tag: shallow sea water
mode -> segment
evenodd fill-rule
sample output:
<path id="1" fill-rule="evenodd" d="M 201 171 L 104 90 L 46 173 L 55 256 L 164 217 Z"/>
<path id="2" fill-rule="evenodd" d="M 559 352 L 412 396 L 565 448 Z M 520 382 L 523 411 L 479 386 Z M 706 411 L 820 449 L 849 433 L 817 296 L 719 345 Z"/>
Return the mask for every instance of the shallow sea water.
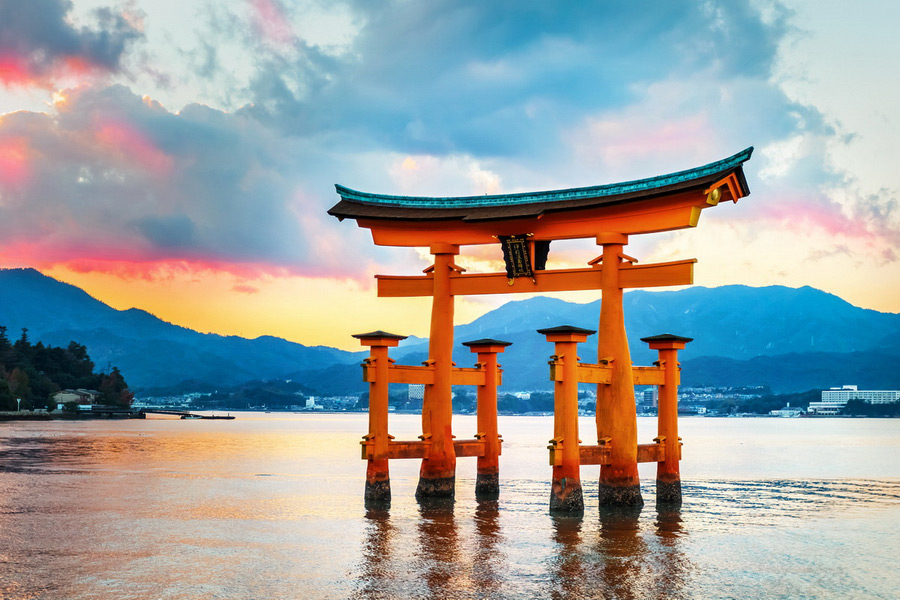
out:
<path id="1" fill-rule="evenodd" d="M 455 503 L 422 506 L 414 498 L 419 461 L 391 461 L 393 503 L 388 511 L 366 511 L 362 499 L 365 464 L 359 457 L 359 438 L 366 430 L 365 414 L 239 414 L 235 421 L 134 420 L 0 424 L 0 598 L 10 599 L 544 598 L 900 598 L 900 543 L 900 420 L 858 419 L 682 419 L 684 504 L 680 511 L 657 511 L 654 501 L 654 465 L 641 465 L 645 508 L 629 512 L 600 512 L 595 501 L 599 467 L 584 467 L 585 517 L 556 519 L 547 513 L 550 474 L 545 447 L 553 429 L 550 417 L 502 417 L 501 497 L 494 503 L 474 500 L 475 459 L 459 459 Z M 399 439 L 416 439 L 420 421 L 416 415 L 391 415 L 391 431 Z M 474 417 L 456 416 L 453 427 L 460 438 L 474 434 Z M 643 443 L 654 437 L 655 419 L 640 419 L 639 436 Z M 581 419 L 582 439 L 591 439 L 592 419 Z"/>

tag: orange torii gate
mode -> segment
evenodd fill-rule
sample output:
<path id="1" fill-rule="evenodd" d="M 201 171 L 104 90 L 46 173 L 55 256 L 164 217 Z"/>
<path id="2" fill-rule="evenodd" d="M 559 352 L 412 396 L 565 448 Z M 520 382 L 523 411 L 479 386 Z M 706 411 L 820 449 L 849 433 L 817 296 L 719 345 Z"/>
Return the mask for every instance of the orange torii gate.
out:
<path id="1" fill-rule="evenodd" d="M 370 229 L 376 245 L 429 248 L 435 263 L 420 276 L 376 276 L 379 297 L 432 297 L 429 358 L 424 367 L 392 367 L 386 351 L 403 337 L 379 332 L 356 336 L 373 349 L 366 371 L 371 394 L 383 394 L 383 417 L 379 399 L 370 405 L 370 431 L 364 442 L 364 456 L 369 462 L 366 497 L 373 501 L 390 499 L 387 463 L 390 458 L 423 457 L 416 498 L 454 497 L 456 456 L 484 456 L 485 439 L 454 443 L 452 432 L 452 384 L 479 385 L 479 414 L 489 371 L 496 403 L 496 354 L 506 343 L 483 339 L 476 375 L 466 375 L 452 363 L 454 297 L 460 295 L 602 290 L 598 343 L 598 365 L 579 365 L 574 354 L 575 345 L 594 331 L 577 329 L 540 330 L 558 347 L 550 377 L 556 382 L 556 420 L 570 424 L 555 429 L 550 452 L 555 475 L 550 508 L 571 511 L 583 509 L 580 480 L 574 475 L 579 464 L 600 464 L 600 505 L 629 506 L 642 504 L 637 467 L 638 460 L 658 462 L 658 498 L 680 502 L 676 398 L 678 350 L 691 339 L 668 335 L 643 339 L 661 353 L 658 367 L 633 368 L 626 336 L 622 303 L 623 289 L 692 284 L 694 259 L 642 265 L 622 251 L 632 235 L 696 227 L 702 210 L 750 194 L 742 167 L 754 150 L 750 147 L 734 156 L 697 168 L 666 175 L 617 184 L 543 192 L 446 198 L 389 196 L 356 191 L 336 185 L 341 200 L 327 212 L 339 219 L 354 218 L 359 226 Z M 425 383 L 421 442 L 393 442 L 387 431 L 387 381 Z M 637 445 L 634 384 L 657 384 L 668 408 L 660 408 L 660 435 L 654 449 Z M 598 384 L 596 419 L 598 446 L 581 447 L 571 425 L 571 399 L 579 381 Z M 603 252 L 584 268 L 546 270 L 546 253 L 550 240 L 594 238 Z M 507 273 L 467 273 L 453 262 L 463 244 L 502 244 Z M 482 359 L 493 351 L 493 366 L 487 369 Z"/>

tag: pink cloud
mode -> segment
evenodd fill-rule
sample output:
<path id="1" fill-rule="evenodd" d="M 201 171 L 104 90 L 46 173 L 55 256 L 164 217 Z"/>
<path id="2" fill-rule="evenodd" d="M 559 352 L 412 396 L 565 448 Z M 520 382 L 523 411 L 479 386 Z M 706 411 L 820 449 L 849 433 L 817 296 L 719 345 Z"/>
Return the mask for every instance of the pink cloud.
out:
<path id="1" fill-rule="evenodd" d="M 4 52 L 0 54 L 0 82 L 8 86 L 15 85 L 27 85 L 33 82 L 33 76 L 29 71 L 24 61 L 19 57 L 9 52 Z"/>
<path id="2" fill-rule="evenodd" d="M 283 8 L 274 0 L 250 0 L 250 4 L 254 11 L 254 18 L 256 26 L 260 34 L 266 41 L 279 45 L 291 45 L 297 38 Z"/>
<path id="3" fill-rule="evenodd" d="M 648 160 L 657 161 L 664 160 L 665 164 L 684 163 L 686 168 L 692 165 L 692 161 L 701 160 L 715 150 L 713 144 L 701 141 L 716 139 L 715 132 L 706 115 L 700 114 L 678 118 L 655 118 L 642 113 L 636 114 L 615 115 L 609 118 L 590 119 L 570 137 L 575 152 L 582 161 L 589 163 L 599 162 L 615 170 L 634 168 L 640 170 L 626 176 L 638 176 L 645 171 Z"/>
<path id="4" fill-rule="evenodd" d="M 22 137 L 0 139 L 0 187 L 18 188 L 25 184 L 31 176 L 31 171 L 28 159 L 28 144 L 26 139 Z"/>
<path id="5" fill-rule="evenodd" d="M 787 230 L 800 233 L 809 232 L 811 228 L 815 228 L 832 237 L 844 236 L 870 242 L 876 242 L 879 237 L 877 233 L 871 230 L 864 221 L 846 216 L 838 205 L 824 198 L 805 198 L 796 200 L 780 202 L 771 206 L 767 206 L 762 216 L 766 219 L 776 221 Z"/>
<path id="6" fill-rule="evenodd" d="M 100 119 L 97 125 L 97 130 L 95 134 L 96 141 L 110 153 L 119 155 L 126 161 L 159 177 L 164 177 L 170 174 L 173 168 L 173 159 L 155 145 L 149 136 L 132 124 L 123 121 L 111 119 Z"/>

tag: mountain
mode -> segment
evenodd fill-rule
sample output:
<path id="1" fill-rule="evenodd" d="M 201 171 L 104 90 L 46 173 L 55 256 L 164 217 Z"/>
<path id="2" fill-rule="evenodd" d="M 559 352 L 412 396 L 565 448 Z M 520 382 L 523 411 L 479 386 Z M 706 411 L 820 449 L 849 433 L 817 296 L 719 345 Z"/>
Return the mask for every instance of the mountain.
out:
<path id="1" fill-rule="evenodd" d="M 639 338 L 666 332 L 694 338 L 680 354 L 683 385 L 769 385 L 774 392 L 792 392 L 857 382 L 863 387 L 886 386 L 900 387 L 900 370 L 894 366 L 900 354 L 900 315 L 859 308 L 835 296 L 810 287 L 790 288 L 781 286 L 753 287 L 734 285 L 715 288 L 695 287 L 677 291 L 650 292 L 641 290 L 626 292 L 623 302 L 632 360 L 639 365 L 649 365 L 658 357 Z M 466 325 L 455 327 L 458 342 L 488 337 L 514 342 L 500 358 L 506 389 L 550 389 L 543 363 L 552 353 L 552 347 L 536 329 L 567 324 L 597 330 L 601 301 L 579 304 L 543 297 L 510 302 Z M 401 362 L 411 363 L 407 356 L 420 360 L 427 352 L 427 344 L 419 343 L 397 349 L 396 356 Z M 578 348 L 582 362 L 596 362 L 596 335 Z M 453 354 L 458 365 L 467 366 L 475 361 L 463 346 Z"/>
<path id="2" fill-rule="evenodd" d="M 680 355 L 683 385 L 769 385 L 773 392 L 784 393 L 852 383 L 871 389 L 900 388 L 900 315 L 858 308 L 831 294 L 808 287 L 794 288 L 775 286 L 757 288 L 737 285 L 716 288 L 694 287 L 677 291 L 628 291 L 623 299 L 633 362 L 649 366 L 656 357 L 639 338 L 667 332 L 695 338 Z M 252 339 L 201 333 L 165 322 L 140 309 L 114 310 L 73 285 L 62 283 L 31 269 L 0 270 L 0 322 L 14 339 L 21 327 L 28 327 L 31 339 L 64 346 L 72 339 L 86 345 L 100 371 L 109 363 L 118 366 L 134 388 L 167 387 L 189 379 L 197 389 L 236 384 L 253 379 L 294 378 L 323 395 L 360 393 L 366 389 L 358 369 L 362 354 L 321 346 L 310 347 L 269 336 Z M 514 343 L 501 356 L 505 390 L 550 389 L 546 364 L 554 348 L 535 330 L 565 324 L 597 329 L 601 301 L 580 304 L 544 297 L 508 302 L 472 322 L 455 327 L 456 350 L 453 358 L 459 366 L 471 366 L 477 358 L 460 343 L 489 336 Z M 401 364 L 418 364 L 428 357 L 427 340 L 411 338 L 390 353 Z M 578 349 L 583 362 L 596 362 L 596 335 Z"/>
<path id="3" fill-rule="evenodd" d="M 57 281 L 32 269 L 0 269 L 0 324 L 9 327 L 8 335 L 14 339 L 21 328 L 28 327 L 30 339 L 63 346 L 73 339 L 85 345 L 99 370 L 105 370 L 107 363 L 119 367 L 133 388 L 170 386 L 185 380 L 197 380 L 213 384 L 230 385 L 253 379 L 280 378 L 296 371 L 299 364 L 326 365 L 358 361 L 357 354 L 322 346 L 310 347 L 269 336 L 253 339 L 202 333 L 168 323 L 140 309 L 115 310 L 75 286 Z"/>

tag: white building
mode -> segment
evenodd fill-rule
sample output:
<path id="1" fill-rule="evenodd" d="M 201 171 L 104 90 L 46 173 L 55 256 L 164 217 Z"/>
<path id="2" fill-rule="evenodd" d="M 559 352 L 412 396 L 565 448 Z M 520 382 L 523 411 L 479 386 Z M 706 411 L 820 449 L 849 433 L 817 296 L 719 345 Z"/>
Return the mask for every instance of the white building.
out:
<path id="1" fill-rule="evenodd" d="M 858 385 L 845 385 L 840 388 L 832 388 L 821 392 L 821 401 L 809 403 L 809 413 L 819 415 L 834 415 L 840 412 L 850 400 L 861 400 L 870 404 L 884 404 L 896 402 L 900 402 L 900 391 L 888 390 L 858 390 Z"/>
<path id="2" fill-rule="evenodd" d="M 798 417 L 804 412 L 802 408 L 798 407 L 791 407 L 789 401 L 786 406 L 780 409 L 771 410 L 769 414 L 773 416 L 784 417 Z"/>

